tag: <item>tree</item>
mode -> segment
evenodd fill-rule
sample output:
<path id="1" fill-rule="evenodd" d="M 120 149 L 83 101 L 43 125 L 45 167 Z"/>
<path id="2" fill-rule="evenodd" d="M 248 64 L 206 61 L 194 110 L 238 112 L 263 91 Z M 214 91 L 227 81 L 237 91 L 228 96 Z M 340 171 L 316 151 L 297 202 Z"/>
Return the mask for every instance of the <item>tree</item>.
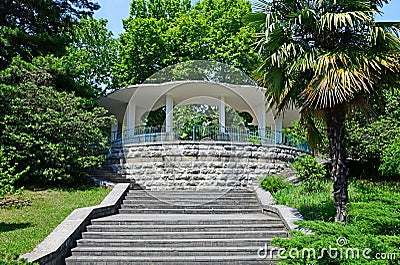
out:
<path id="1" fill-rule="evenodd" d="M 0 111 L 0 148 L 7 156 L 6 164 L 13 165 L 13 172 L 23 172 L 22 178 L 25 182 L 37 184 L 60 184 L 64 186 L 84 181 L 84 169 L 101 166 L 106 156 L 101 152 L 107 147 L 108 133 L 104 133 L 111 123 L 111 119 L 107 114 L 106 110 L 97 106 L 93 100 L 75 96 L 74 92 L 60 91 L 56 89 L 56 81 L 51 73 L 55 71 L 54 66 L 54 57 L 39 57 L 28 63 L 16 58 L 8 68 L 0 72 L 0 103 L 2 107 Z"/>
<path id="2" fill-rule="evenodd" d="M 0 7 L 0 70 L 5 69 L 11 62 L 13 57 L 18 56 L 29 61 L 36 56 L 51 54 L 59 55 L 63 53 L 68 40 L 64 34 L 70 31 L 74 23 L 84 16 L 91 16 L 94 10 L 100 9 L 99 5 L 88 0 L 8 0 L 2 0 Z"/>
<path id="3" fill-rule="evenodd" d="M 189 0 L 152 0 L 148 1 L 132 0 L 130 15 L 124 22 L 125 33 L 120 37 L 119 62 L 113 70 L 114 75 L 113 86 L 118 87 L 145 82 L 147 78 L 165 67 L 191 60 L 211 60 L 229 64 L 237 67 L 247 73 L 252 71 L 257 59 L 257 54 L 251 45 L 255 40 L 254 36 L 255 31 L 243 22 L 242 17 L 251 12 L 250 2 L 245 0 L 232 0 L 228 1 L 216 0 L 204 0 L 198 2 L 192 7 Z"/>
<path id="4" fill-rule="evenodd" d="M 398 144 L 396 139 L 400 138 L 400 89 L 396 88 L 385 88 L 382 92 L 371 97 L 372 104 L 371 105 L 371 115 L 366 115 L 360 112 L 356 112 L 352 113 L 351 118 L 346 124 L 348 147 L 348 155 L 353 160 L 353 164 L 357 165 L 350 168 L 353 173 L 370 178 L 372 174 L 376 178 L 383 176 L 387 179 L 387 177 L 395 177 L 399 175 L 394 171 L 380 171 L 379 168 L 383 168 L 383 164 L 385 164 L 384 168 L 395 168 L 396 165 L 390 167 L 390 163 L 399 164 L 395 156 L 396 154 L 395 149 Z"/>
<path id="5" fill-rule="evenodd" d="M 266 93 L 267 99 L 281 111 L 294 104 L 301 109 L 302 116 L 306 117 L 309 113 L 317 114 L 323 117 L 326 123 L 330 157 L 332 164 L 332 176 L 334 184 L 333 194 L 336 210 L 336 221 L 345 221 L 348 201 L 348 174 L 346 164 L 345 123 L 347 114 L 355 108 L 361 109 L 372 91 L 377 91 L 389 80 L 394 80 L 399 71 L 399 62 L 400 42 L 396 35 L 399 31 L 395 24 L 374 22 L 374 17 L 380 7 L 389 1 L 345 0 L 275 0 L 259 2 L 258 6 L 261 12 L 255 13 L 248 18 L 258 26 L 265 25 L 258 43 L 260 48 L 259 53 L 263 61 L 256 73 L 257 79 L 268 88 Z"/>
<path id="6" fill-rule="evenodd" d="M 94 97 L 98 97 L 106 93 L 105 88 L 110 85 L 112 76 L 111 69 L 115 62 L 118 56 L 117 49 L 117 40 L 113 38 L 113 33 L 106 28 L 107 20 L 103 19 L 97 20 L 93 18 L 84 18 L 75 25 L 71 34 L 72 43 L 66 47 L 66 52 L 61 61 L 63 65 L 66 69 L 72 69 L 75 79 L 82 90 L 87 90 L 88 94 Z"/>

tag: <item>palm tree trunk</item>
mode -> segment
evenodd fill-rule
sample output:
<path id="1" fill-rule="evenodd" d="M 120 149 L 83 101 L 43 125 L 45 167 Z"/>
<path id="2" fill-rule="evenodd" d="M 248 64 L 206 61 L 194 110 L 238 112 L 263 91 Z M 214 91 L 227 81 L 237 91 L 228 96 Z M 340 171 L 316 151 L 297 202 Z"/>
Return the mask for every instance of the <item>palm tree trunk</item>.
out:
<path id="1" fill-rule="evenodd" d="M 327 126 L 327 131 L 329 143 L 330 157 L 332 164 L 332 176 L 334 183 L 333 197 L 335 202 L 336 212 L 335 222 L 346 222 L 346 207 L 348 203 L 348 171 L 346 165 L 345 133 L 345 128 L 344 124 L 346 115 L 346 107 L 343 105 L 339 105 L 325 111 Z"/>

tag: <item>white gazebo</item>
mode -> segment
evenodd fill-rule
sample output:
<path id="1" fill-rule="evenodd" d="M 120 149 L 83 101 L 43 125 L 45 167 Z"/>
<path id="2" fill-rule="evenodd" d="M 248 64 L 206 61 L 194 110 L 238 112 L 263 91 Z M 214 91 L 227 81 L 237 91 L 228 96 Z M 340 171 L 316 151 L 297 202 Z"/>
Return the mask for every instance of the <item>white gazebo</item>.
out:
<path id="1" fill-rule="evenodd" d="M 173 131 L 173 119 L 174 107 L 193 104 L 199 104 L 219 107 L 219 129 L 221 133 L 225 133 L 225 128 L 226 106 L 229 106 L 237 111 L 249 113 L 253 118 L 252 124 L 257 125 L 260 136 L 266 130 L 277 132 L 275 135 L 275 140 L 280 143 L 282 135 L 281 132 L 283 127 L 288 127 L 295 120 L 299 120 L 299 113 L 296 109 L 287 111 L 282 115 L 277 117 L 275 109 L 267 106 L 264 94 L 266 90 L 257 86 L 247 85 L 239 85 L 206 81 L 188 80 L 184 81 L 176 81 L 153 84 L 144 84 L 129 86 L 118 90 L 106 96 L 99 99 L 100 104 L 116 117 L 118 124 L 113 125 L 111 129 L 112 141 L 117 140 L 118 137 L 127 137 L 128 134 L 122 132 L 129 132 L 129 137 L 133 138 L 138 132 L 134 129 L 139 126 L 145 126 L 141 118 L 150 111 L 157 110 L 165 105 L 166 117 L 163 129 L 164 136 L 172 135 Z M 169 139 L 164 137 L 163 140 Z"/>

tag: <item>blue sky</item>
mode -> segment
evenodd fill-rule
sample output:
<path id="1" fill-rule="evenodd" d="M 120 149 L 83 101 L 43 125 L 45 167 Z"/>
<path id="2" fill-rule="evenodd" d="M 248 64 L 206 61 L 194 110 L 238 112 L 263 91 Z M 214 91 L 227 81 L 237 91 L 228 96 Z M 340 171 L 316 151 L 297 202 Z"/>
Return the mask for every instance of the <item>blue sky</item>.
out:
<path id="1" fill-rule="evenodd" d="M 129 13 L 130 5 L 131 0 L 96 0 L 92 2 L 97 2 L 101 5 L 101 9 L 96 12 L 95 15 L 96 18 L 104 18 L 108 19 L 108 28 L 116 35 L 117 35 L 123 32 L 122 24 L 122 20 L 128 17 Z M 383 17 L 377 17 L 377 20 L 388 21 L 400 21 L 400 0 L 391 0 L 390 4 L 386 5 L 383 9 L 384 13 Z"/>

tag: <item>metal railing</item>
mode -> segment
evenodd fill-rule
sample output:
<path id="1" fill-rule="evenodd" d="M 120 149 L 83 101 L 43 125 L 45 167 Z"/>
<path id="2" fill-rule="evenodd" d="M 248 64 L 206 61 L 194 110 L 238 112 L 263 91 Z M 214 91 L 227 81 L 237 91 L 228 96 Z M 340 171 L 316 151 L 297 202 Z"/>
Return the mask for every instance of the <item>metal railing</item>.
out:
<path id="1" fill-rule="evenodd" d="M 185 141 L 220 141 L 243 142 L 258 144 L 277 144 L 295 147 L 309 152 L 308 143 L 302 139 L 296 138 L 280 131 L 271 130 L 270 128 L 260 129 L 257 127 L 231 126 L 222 127 L 220 126 L 201 126 L 197 125 L 192 127 L 182 126 L 176 126 L 167 129 L 165 126 L 138 126 L 133 129 L 126 129 L 121 133 L 114 132 L 111 138 L 111 144 L 114 145 L 149 142 L 172 141 L 180 140 Z"/>

